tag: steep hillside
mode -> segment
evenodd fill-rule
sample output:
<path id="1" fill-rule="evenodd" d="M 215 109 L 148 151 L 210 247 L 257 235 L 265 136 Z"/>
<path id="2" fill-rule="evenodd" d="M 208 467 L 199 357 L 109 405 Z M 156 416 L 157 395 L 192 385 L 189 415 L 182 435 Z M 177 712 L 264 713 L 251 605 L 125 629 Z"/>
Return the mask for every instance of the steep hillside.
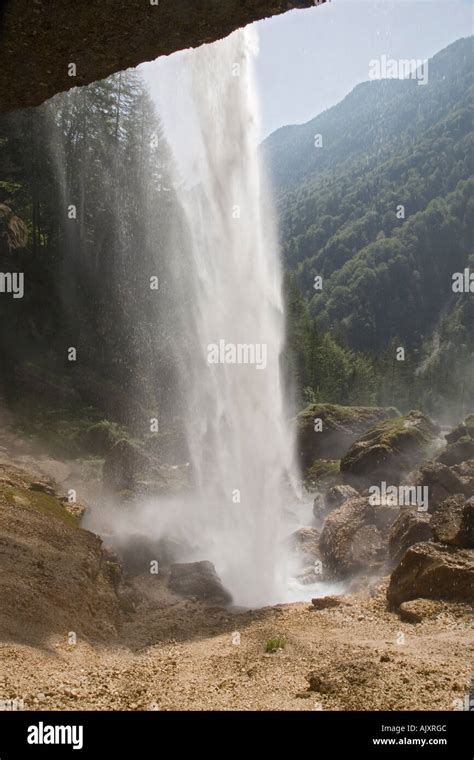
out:
<path id="1" fill-rule="evenodd" d="M 435 330 L 443 330 L 443 321 L 450 316 L 450 338 L 470 344 L 474 334 L 474 312 L 468 294 L 452 294 L 452 274 L 468 267 L 473 219 L 472 186 L 473 161 L 472 80 L 472 37 L 454 43 L 428 62 L 428 83 L 420 86 L 415 79 L 371 81 L 358 86 L 338 105 L 304 125 L 285 127 L 272 134 L 263 144 L 263 152 L 276 191 L 286 268 L 293 275 L 320 330 L 336 329 L 354 350 L 381 353 L 395 336 L 408 348 L 426 350 Z M 322 290 L 314 290 L 314 277 L 323 277 Z M 322 147 L 315 147 L 315 135 L 321 135 Z"/>

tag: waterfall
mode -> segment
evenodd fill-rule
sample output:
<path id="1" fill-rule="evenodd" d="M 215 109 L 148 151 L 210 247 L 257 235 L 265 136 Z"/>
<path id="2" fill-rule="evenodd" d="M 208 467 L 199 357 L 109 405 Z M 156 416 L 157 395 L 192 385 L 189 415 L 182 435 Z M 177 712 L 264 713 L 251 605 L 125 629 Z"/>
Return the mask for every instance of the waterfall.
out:
<path id="1" fill-rule="evenodd" d="M 225 585 L 231 590 L 237 603 L 252 605 L 266 604 L 282 600 L 285 572 L 281 556 L 282 514 L 294 477 L 293 436 L 286 411 L 279 360 L 285 337 L 281 266 L 273 211 L 264 187 L 258 152 L 258 106 L 253 66 L 258 40 L 254 29 L 245 29 L 216 44 L 185 53 L 181 58 L 180 89 L 175 98 L 185 101 L 191 145 L 193 183 L 179 182 L 178 195 L 187 224 L 189 255 L 175 249 L 177 296 L 183 300 L 181 311 L 188 339 L 181 360 L 193 494 L 193 508 L 202 558 L 212 560 Z M 169 130 L 167 137 L 177 155 L 181 149 Z"/>

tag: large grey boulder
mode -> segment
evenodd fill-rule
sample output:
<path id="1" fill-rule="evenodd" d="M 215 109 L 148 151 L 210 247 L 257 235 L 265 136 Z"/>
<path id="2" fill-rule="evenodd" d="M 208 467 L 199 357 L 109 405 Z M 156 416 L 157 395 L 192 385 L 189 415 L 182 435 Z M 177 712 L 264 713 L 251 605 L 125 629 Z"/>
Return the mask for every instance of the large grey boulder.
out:
<path id="1" fill-rule="evenodd" d="M 398 412 L 395 408 L 373 407 L 349 407 L 331 404 L 314 403 L 307 406 L 296 418 L 297 442 L 297 448 L 302 468 L 306 470 L 317 460 L 337 460 L 341 458 L 350 446 L 360 435 L 380 421 L 396 416 Z M 315 431 L 315 420 L 321 420 L 322 430 Z"/>
<path id="2" fill-rule="evenodd" d="M 390 606 L 397 607 L 403 602 L 417 598 L 440 599 L 468 602 L 474 602 L 474 549 L 459 549 L 455 547 L 431 542 L 424 542 L 413 545 L 407 550 L 402 559 L 391 575 L 387 593 L 387 599 Z"/>
<path id="3" fill-rule="evenodd" d="M 200 561 L 191 563 L 176 563 L 171 565 L 168 586 L 171 590 L 180 596 L 218 605 L 227 605 L 232 602 L 232 598 L 230 594 L 224 587 L 216 572 L 213 564 L 208 561 Z"/>
<path id="4" fill-rule="evenodd" d="M 388 557 L 388 532 L 400 512 L 398 507 L 370 504 L 369 499 L 365 497 L 357 497 L 349 500 L 327 516 L 319 542 L 319 548 L 325 576 L 335 579 L 343 579 L 357 573 L 378 573 L 383 569 Z"/>
<path id="5" fill-rule="evenodd" d="M 395 567 L 399 563 L 407 550 L 413 545 L 420 542 L 432 540 L 433 534 L 430 524 L 430 518 L 429 514 L 411 509 L 402 509 L 399 515 L 393 524 L 390 531 L 389 538 L 389 554 L 391 567 Z"/>
<path id="6" fill-rule="evenodd" d="M 355 441 L 341 461 L 340 470 L 344 477 L 345 482 L 356 486 L 376 484 L 382 481 L 392 484 L 399 484 L 402 478 L 407 474 L 426 456 L 429 446 L 434 442 L 439 430 L 422 412 L 412 411 L 405 416 L 380 422 Z"/>
<path id="7" fill-rule="evenodd" d="M 431 522 L 431 527 L 436 541 L 447 544 L 464 548 L 474 548 L 474 497 L 466 501 L 463 495 L 459 494 L 448 499 L 439 507 L 432 517 Z"/>

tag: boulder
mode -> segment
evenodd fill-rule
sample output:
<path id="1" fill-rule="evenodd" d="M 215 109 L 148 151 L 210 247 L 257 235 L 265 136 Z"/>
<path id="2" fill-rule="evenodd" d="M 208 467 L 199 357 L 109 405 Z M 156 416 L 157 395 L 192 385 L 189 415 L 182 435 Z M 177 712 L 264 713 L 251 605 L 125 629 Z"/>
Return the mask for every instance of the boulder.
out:
<path id="1" fill-rule="evenodd" d="M 439 429 L 421 412 L 411 411 L 405 416 L 383 421 L 373 427 L 355 442 L 341 460 L 340 469 L 345 482 L 357 486 L 375 484 L 381 481 L 398 484 L 402 479 L 426 453 L 429 445 L 433 443 Z"/>
<path id="2" fill-rule="evenodd" d="M 399 612 L 400 619 L 405 622 L 415 624 L 423 622 L 426 619 L 433 619 L 443 611 L 443 605 L 438 601 L 427 599 L 415 599 L 410 601 L 404 602 L 400 605 Z"/>
<path id="3" fill-rule="evenodd" d="M 467 602 L 474 602 L 474 549 L 459 549 L 455 547 L 431 542 L 424 542 L 413 545 L 407 550 L 402 559 L 391 575 L 387 593 L 387 599 L 390 606 L 397 609 L 402 602 L 420 598 L 439 599 Z"/>
<path id="4" fill-rule="evenodd" d="M 359 493 L 352 487 L 348 485 L 338 485 L 329 489 L 325 495 L 325 503 L 328 511 L 332 511 L 340 506 L 349 499 L 359 497 Z"/>
<path id="5" fill-rule="evenodd" d="M 465 485 L 465 492 L 468 497 L 474 496 L 474 459 L 470 459 L 451 467 L 451 470 L 455 472 L 461 479 Z"/>
<path id="6" fill-rule="evenodd" d="M 438 455 L 438 461 L 450 466 L 457 465 L 474 458 L 474 415 L 472 414 L 445 436 L 447 443 L 447 448 Z"/>
<path id="7" fill-rule="evenodd" d="M 152 561 L 158 563 L 158 570 L 161 575 L 161 568 L 169 567 L 173 563 L 178 562 L 190 552 L 190 547 L 186 543 L 171 536 L 163 536 L 159 538 L 154 538 L 150 536 L 137 533 L 122 539 L 119 535 L 114 541 L 120 560 L 129 575 L 149 574 Z"/>
<path id="8" fill-rule="evenodd" d="M 327 513 L 324 496 L 322 493 L 317 493 L 314 498 L 312 511 L 315 519 L 318 523 L 322 523 Z"/>
<path id="9" fill-rule="evenodd" d="M 298 556 L 303 564 L 308 565 L 314 565 L 314 562 L 319 559 L 319 544 L 320 532 L 314 528 L 308 527 L 302 527 L 293 533 L 290 537 L 288 543 L 290 550 Z"/>
<path id="10" fill-rule="evenodd" d="M 347 485 L 336 485 L 329 488 L 325 494 L 320 493 L 314 498 L 313 507 L 313 514 L 316 520 L 321 522 L 327 514 L 343 504 L 346 501 L 352 498 L 358 497 L 359 493 L 352 487 Z"/>
<path id="11" fill-rule="evenodd" d="M 319 546 L 325 577 L 336 579 L 343 579 L 355 573 L 368 572 L 379 572 L 384 565 L 388 556 L 388 531 L 399 514 L 398 508 L 384 505 L 371 505 L 366 497 L 359 497 L 348 500 L 340 507 L 327 516 L 320 539 Z"/>
<path id="12" fill-rule="evenodd" d="M 150 462 L 147 456 L 135 445 L 125 439 L 121 439 L 115 443 L 107 454 L 104 462 L 102 476 L 103 482 L 105 486 L 115 492 L 119 492 L 125 490 L 133 490 L 136 484 L 148 471 L 150 467 Z"/>
<path id="13" fill-rule="evenodd" d="M 394 567 L 398 564 L 409 547 L 423 541 L 428 541 L 432 539 L 433 535 L 430 525 L 430 519 L 428 514 L 412 509 L 403 509 L 391 527 L 388 544 L 390 561 L 391 566 Z"/>
<path id="14" fill-rule="evenodd" d="M 467 501 L 464 498 L 462 494 L 448 498 L 437 510 L 433 516 L 431 522 L 431 527 L 436 541 L 455 546 L 466 548 L 474 548 L 474 497 Z"/>
<path id="15" fill-rule="evenodd" d="M 463 478 L 455 471 L 439 461 L 428 461 L 421 466 L 418 470 L 410 474 L 403 482 L 404 485 L 428 488 L 428 512 L 433 513 L 444 500 L 450 495 L 462 493 L 466 495 L 470 495 L 471 491 L 469 483 L 467 479 Z"/>
<path id="16" fill-rule="evenodd" d="M 448 445 L 444 451 L 437 457 L 438 461 L 450 466 L 463 462 L 474 457 L 474 439 L 468 435 L 465 435 L 453 443 Z"/>
<path id="17" fill-rule="evenodd" d="M 474 414 L 467 416 L 464 422 L 461 423 L 448 433 L 444 436 L 448 444 L 451 444 L 456 442 L 463 437 L 468 436 L 474 439 Z"/>
<path id="18" fill-rule="evenodd" d="M 221 581 L 218 576 L 212 563 L 208 561 L 201 561 L 190 563 L 176 563 L 171 565 L 168 585 L 171 590 L 180 596 L 218 605 L 226 605 L 232 603 L 232 598 L 230 594 L 223 586 Z"/>
<path id="19" fill-rule="evenodd" d="M 310 404 L 296 417 L 297 439 L 297 448 L 302 468 L 304 471 L 318 459 L 327 460 L 338 460 L 358 437 L 377 422 L 394 416 L 399 413 L 394 408 L 366 407 L 349 407 L 330 404 Z M 314 419 L 320 419 L 322 423 L 322 430 L 318 432 L 314 429 Z"/>
<path id="20" fill-rule="evenodd" d="M 420 471 L 428 485 L 438 483 L 450 494 L 464 493 L 466 489 L 466 485 L 456 473 L 448 467 L 440 462 L 427 462 L 420 467 Z"/>

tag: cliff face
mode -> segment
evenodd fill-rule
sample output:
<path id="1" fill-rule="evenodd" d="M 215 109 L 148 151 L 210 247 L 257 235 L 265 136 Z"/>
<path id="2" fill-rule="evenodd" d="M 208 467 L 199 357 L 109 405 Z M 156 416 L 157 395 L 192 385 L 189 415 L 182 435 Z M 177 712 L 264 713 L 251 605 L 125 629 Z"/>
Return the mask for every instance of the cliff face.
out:
<path id="1" fill-rule="evenodd" d="M 225 37 L 236 29 L 257 20 L 297 8 L 306 8 L 315 5 L 314 0 L 88 0 L 82 3 L 75 0 L 6 0 L 0 11 L 0 111 L 7 111 L 22 107 L 38 105 L 58 92 L 105 78 L 111 74 L 184 48 L 194 47 Z M 76 75 L 71 77 L 71 64 L 75 64 Z"/>

